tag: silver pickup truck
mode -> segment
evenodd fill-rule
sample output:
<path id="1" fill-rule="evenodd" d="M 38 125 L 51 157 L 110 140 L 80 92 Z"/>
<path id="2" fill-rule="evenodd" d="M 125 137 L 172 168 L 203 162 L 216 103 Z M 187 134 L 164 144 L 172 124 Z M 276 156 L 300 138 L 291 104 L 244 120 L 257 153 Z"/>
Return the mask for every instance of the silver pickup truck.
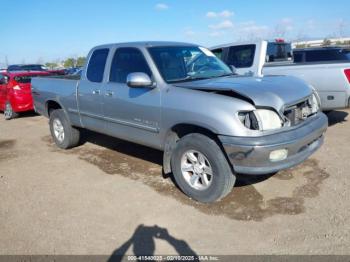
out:
<path id="1" fill-rule="evenodd" d="M 138 42 L 131 43 L 103 45 L 93 48 L 90 52 L 80 80 L 75 80 L 70 77 L 36 78 L 32 80 L 32 89 L 36 111 L 50 119 L 49 123 L 52 136 L 58 147 L 65 149 L 78 145 L 80 130 L 85 128 L 164 151 L 163 168 L 165 173 L 173 173 L 176 182 L 183 192 L 194 199 L 204 202 L 211 202 L 219 200 L 231 191 L 236 179 L 236 174 L 262 174 L 273 173 L 297 165 L 306 159 L 321 146 L 327 126 L 327 117 L 319 111 L 319 101 L 307 84 L 297 78 L 281 76 L 261 77 L 243 77 L 234 75 L 227 66 L 206 48 L 191 44 L 167 42 Z"/>
<path id="2" fill-rule="evenodd" d="M 315 89 L 320 99 L 321 109 L 325 111 L 350 107 L 350 61 L 335 61 L 309 62 L 297 63 L 292 60 L 292 51 L 289 43 L 279 43 L 263 41 L 253 42 L 231 43 L 213 47 L 210 49 L 227 64 L 235 67 L 238 74 L 259 76 L 268 75 L 288 75 L 297 77 L 309 84 Z M 285 57 L 283 54 L 287 54 Z"/>

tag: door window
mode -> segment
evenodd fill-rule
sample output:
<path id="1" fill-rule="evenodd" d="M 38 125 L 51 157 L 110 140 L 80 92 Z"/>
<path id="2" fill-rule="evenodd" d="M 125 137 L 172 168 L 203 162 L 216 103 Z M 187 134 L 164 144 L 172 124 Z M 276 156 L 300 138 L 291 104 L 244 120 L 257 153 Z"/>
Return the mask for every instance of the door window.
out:
<path id="1" fill-rule="evenodd" d="M 212 50 L 212 54 L 213 52 L 214 54 L 217 58 L 222 59 L 222 57 L 223 49 L 219 48 L 219 49 Z"/>
<path id="2" fill-rule="evenodd" d="M 242 45 L 240 46 L 236 46 L 230 47 L 229 51 L 227 64 L 235 66 L 237 68 L 247 68 L 252 66 L 253 65 L 255 52 L 256 46 L 254 45 Z"/>
<path id="3" fill-rule="evenodd" d="M 151 78 L 151 71 L 141 51 L 135 48 L 118 48 L 115 53 L 112 61 L 110 75 L 110 82 L 125 83 L 127 78 L 128 74 L 137 72 L 141 72 L 146 73 Z"/>

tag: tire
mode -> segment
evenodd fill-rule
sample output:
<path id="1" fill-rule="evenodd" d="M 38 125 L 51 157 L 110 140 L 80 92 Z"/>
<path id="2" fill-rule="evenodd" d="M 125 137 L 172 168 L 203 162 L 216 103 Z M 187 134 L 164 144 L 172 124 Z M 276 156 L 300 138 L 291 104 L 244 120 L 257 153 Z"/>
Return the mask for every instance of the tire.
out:
<path id="1" fill-rule="evenodd" d="M 171 165 L 174 177 L 177 184 L 184 193 L 195 200 L 206 203 L 218 201 L 227 195 L 232 189 L 236 181 L 236 177 L 232 172 L 232 170 L 224 154 L 221 149 L 215 141 L 204 135 L 196 133 L 193 133 L 185 136 L 179 140 L 173 152 L 171 160 Z M 197 161 L 193 158 L 194 155 L 197 159 Z M 203 157 L 199 157 L 201 153 Z"/>
<path id="2" fill-rule="evenodd" d="M 5 104 L 4 115 L 5 120 L 10 120 L 15 118 L 18 117 L 18 113 L 14 112 L 11 104 L 8 100 Z"/>
<path id="3" fill-rule="evenodd" d="M 74 147 L 78 145 L 80 140 L 80 131 L 76 128 L 72 127 L 67 118 L 63 110 L 62 109 L 58 109 L 51 112 L 49 122 L 50 130 L 52 137 L 53 138 L 55 143 L 59 148 L 64 149 L 68 149 Z"/>

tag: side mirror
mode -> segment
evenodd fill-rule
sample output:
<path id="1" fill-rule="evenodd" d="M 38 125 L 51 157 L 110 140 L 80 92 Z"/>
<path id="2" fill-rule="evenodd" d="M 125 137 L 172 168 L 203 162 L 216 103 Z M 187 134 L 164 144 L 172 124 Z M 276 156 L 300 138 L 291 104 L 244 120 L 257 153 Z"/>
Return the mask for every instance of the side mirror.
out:
<path id="1" fill-rule="evenodd" d="M 127 83 L 128 86 L 134 88 L 151 87 L 153 86 L 153 82 L 152 81 L 148 75 L 142 72 L 134 72 L 136 73 L 132 73 L 128 74 L 126 83 Z"/>

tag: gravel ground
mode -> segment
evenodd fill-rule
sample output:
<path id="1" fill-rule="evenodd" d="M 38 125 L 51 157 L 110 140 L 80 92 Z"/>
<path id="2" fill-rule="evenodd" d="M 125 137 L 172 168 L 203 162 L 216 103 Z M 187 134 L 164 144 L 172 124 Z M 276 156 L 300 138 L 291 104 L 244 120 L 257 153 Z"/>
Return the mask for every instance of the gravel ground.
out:
<path id="1" fill-rule="evenodd" d="M 237 254 L 350 254 L 350 160 L 350 133 L 349 110 L 330 112 L 329 117 L 330 126 L 327 132 L 324 146 L 314 155 L 300 166 L 279 173 L 273 176 L 251 177 L 241 177 L 231 194 L 219 203 L 207 205 L 194 202 L 182 194 L 169 178 L 163 178 L 161 170 L 162 153 L 157 151 L 91 132 L 83 132 L 83 145 L 67 151 L 57 149 L 50 138 L 47 119 L 33 114 L 26 114 L 17 119 L 9 121 L 0 119 L 0 254 L 127 254 L 210 254 L 214 255 Z"/>

